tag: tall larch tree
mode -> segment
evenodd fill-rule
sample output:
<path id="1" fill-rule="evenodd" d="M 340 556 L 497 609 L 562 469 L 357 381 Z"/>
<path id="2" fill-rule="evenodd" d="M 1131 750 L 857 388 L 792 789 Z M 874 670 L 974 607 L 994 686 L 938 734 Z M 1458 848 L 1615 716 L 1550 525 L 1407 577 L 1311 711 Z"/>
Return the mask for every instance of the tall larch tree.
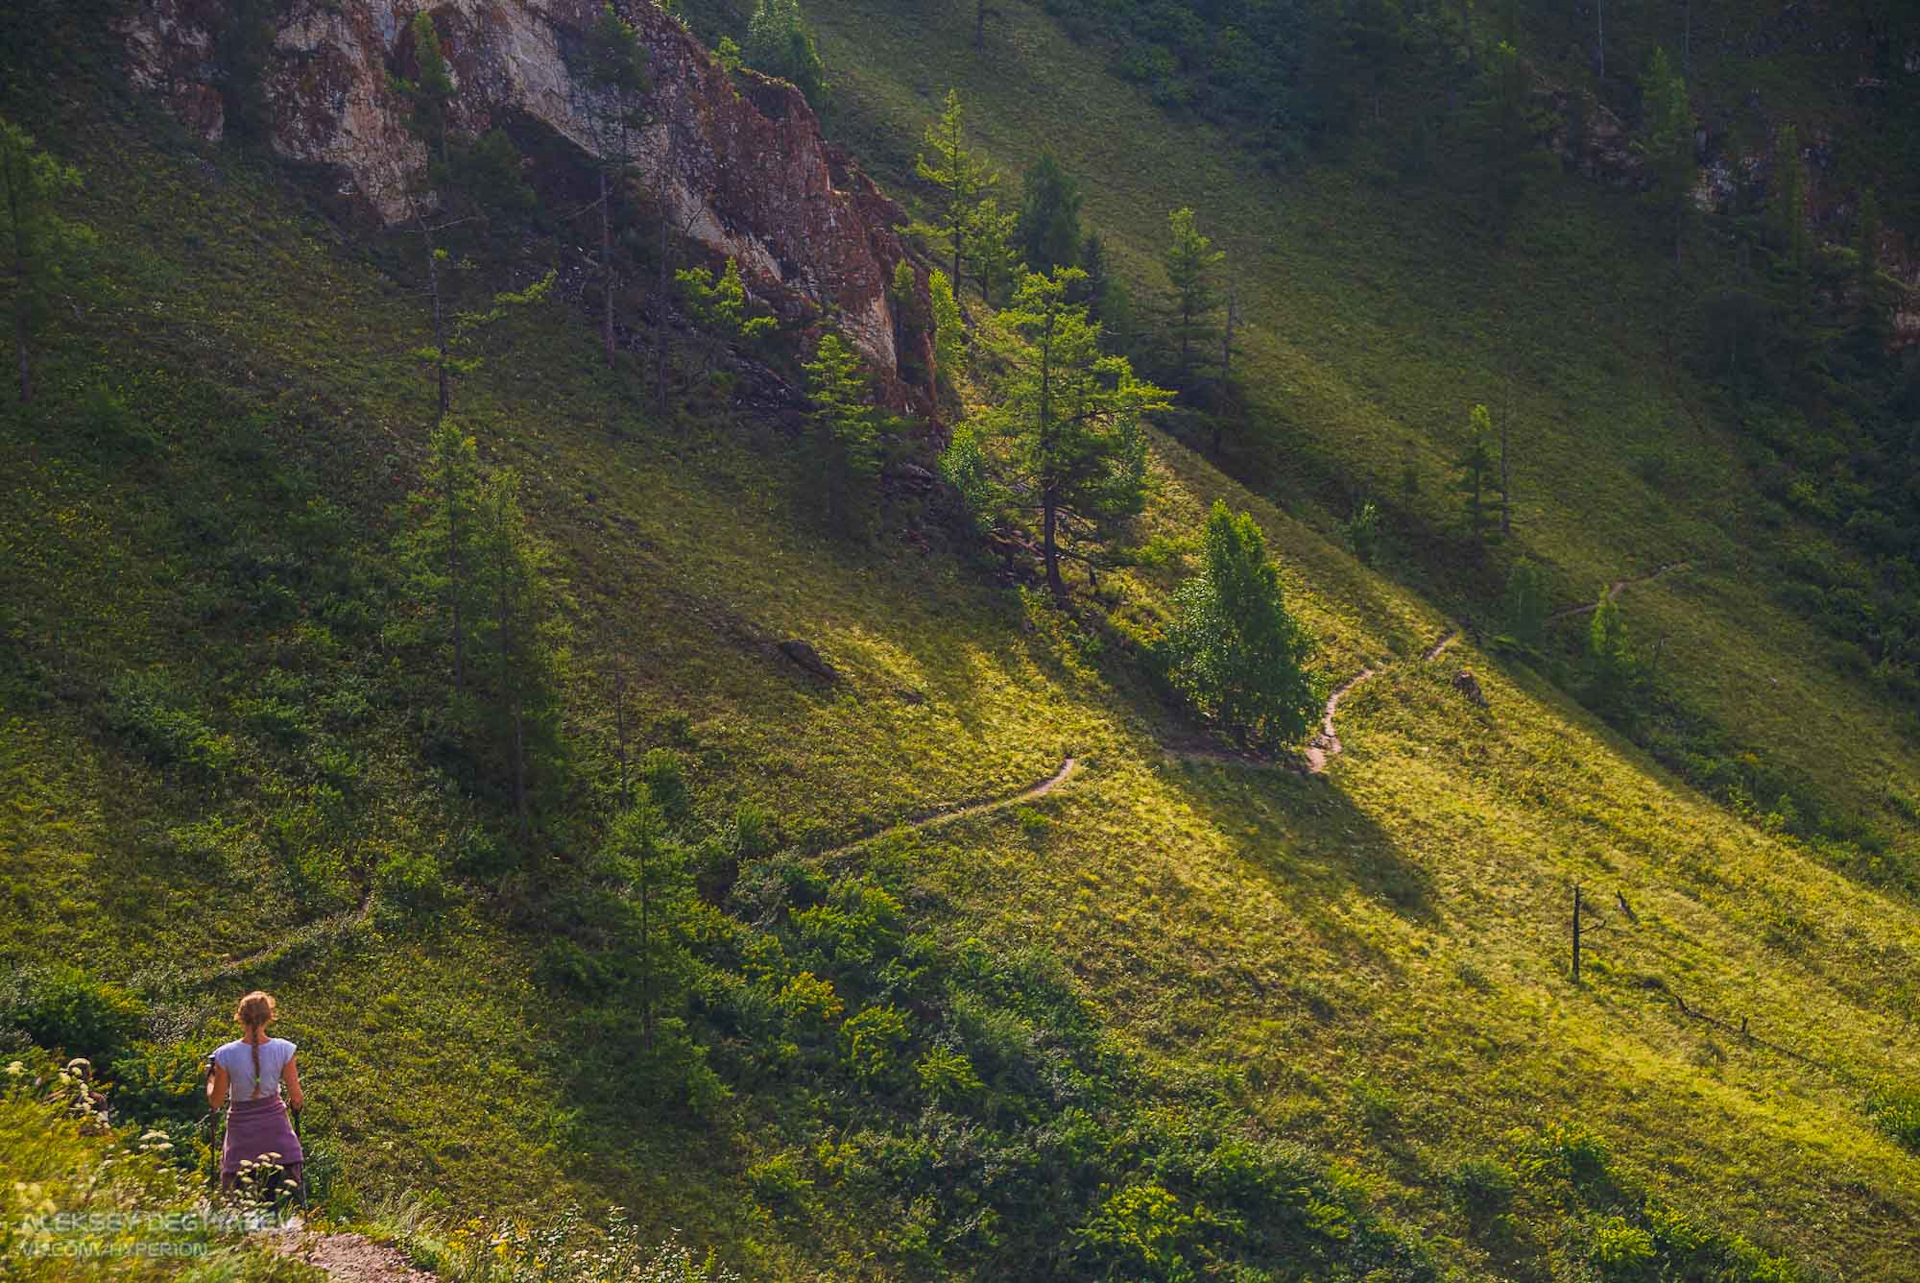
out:
<path id="1" fill-rule="evenodd" d="M 89 228 L 61 217 L 56 208 L 60 196 L 81 186 L 80 173 L 37 148 L 33 137 L 11 122 L 0 118 L 0 215 L 6 221 L 0 228 L 9 257 L 9 274 L 12 281 L 18 396 L 23 405 L 33 399 L 31 342 L 54 294 L 71 273 L 94 238 Z"/>
<path id="2" fill-rule="evenodd" d="M 1675 263 L 1679 263 L 1684 252 L 1686 219 L 1691 206 L 1695 172 L 1694 125 L 1685 81 L 1673 67 L 1665 49 L 1655 49 L 1642 84 L 1644 129 L 1636 146 L 1645 159 L 1649 181 L 1648 199 L 1659 217 L 1670 226 Z"/>
<path id="3" fill-rule="evenodd" d="M 916 159 L 916 175 L 939 190 L 937 213 L 932 221 L 914 224 L 911 230 L 936 242 L 944 242 L 949 250 L 951 268 L 949 278 L 957 292 L 966 278 L 965 268 L 968 239 L 979 223 L 979 208 L 998 183 L 998 173 L 967 145 L 964 105 L 958 90 L 949 90 L 941 116 L 925 133 L 925 150 Z"/>
<path id="4" fill-rule="evenodd" d="M 1225 252 L 1214 249 L 1211 239 L 1198 231 L 1193 210 L 1184 206 L 1169 214 L 1169 240 L 1162 259 L 1172 287 L 1171 313 L 1178 352 L 1178 374 L 1184 380 L 1190 375 L 1193 349 L 1210 347 L 1213 330 L 1210 318 L 1220 305 L 1221 293 L 1216 278 Z"/>
<path id="5" fill-rule="evenodd" d="M 647 72 L 648 54 L 634 29 L 607 3 L 585 32 L 587 113 L 598 154 L 596 162 L 600 232 L 600 271 L 602 299 L 602 341 L 605 363 L 611 369 L 615 360 L 614 300 L 616 285 L 613 252 L 614 199 L 637 163 L 636 141 L 647 122 L 645 98 L 650 86 Z"/>
<path id="6" fill-rule="evenodd" d="M 1009 309 L 998 317 L 1002 361 L 1008 369 L 996 404 L 976 417 L 969 438 L 985 452 L 997 447 L 999 458 L 982 461 L 1006 478 L 980 492 L 994 494 L 1003 516 L 1018 511 L 1037 518 L 1046 584 L 1058 599 L 1067 596 L 1061 560 L 1077 560 L 1096 575 L 1100 550 L 1111 547 L 1124 523 L 1143 509 L 1146 489 L 1146 417 L 1170 404 L 1172 394 L 1136 377 L 1126 359 L 1101 352 L 1099 326 L 1088 318 L 1085 305 L 1069 301 L 1085 275 L 1076 268 L 1025 276 Z"/>

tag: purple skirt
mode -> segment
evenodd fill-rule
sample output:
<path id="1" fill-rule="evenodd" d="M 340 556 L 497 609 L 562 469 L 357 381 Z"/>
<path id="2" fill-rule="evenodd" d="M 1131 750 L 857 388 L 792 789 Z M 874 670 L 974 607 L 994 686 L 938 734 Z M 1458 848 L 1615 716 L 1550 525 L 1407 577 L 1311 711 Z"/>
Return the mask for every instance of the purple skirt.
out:
<path id="1" fill-rule="evenodd" d="M 304 1155 L 299 1141 L 292 1129 L 285 1101 L 278 1094 L 254 1100 L 235 1101 L 229 1106 L 221 1166 L 222 1178 L 237 1175 L 243 1162 L 266 1160 L 269 1154 L 279 1155 L 274 1161 L 297 1181 L 304 1162 Z"/>

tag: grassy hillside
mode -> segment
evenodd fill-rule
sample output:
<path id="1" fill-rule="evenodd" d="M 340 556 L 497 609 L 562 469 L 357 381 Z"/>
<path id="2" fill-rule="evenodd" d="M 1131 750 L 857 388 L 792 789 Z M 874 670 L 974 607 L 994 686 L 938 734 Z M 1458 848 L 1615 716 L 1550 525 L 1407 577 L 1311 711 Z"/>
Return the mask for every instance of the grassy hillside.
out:
<path id="1" fill-rule="evenodd" d="M 1634 599 L 1637 628 L 1698 715 L 1805 781 L 1836 810 L 1871 819 L 1906 862 L 1917 839 L 1911 822 L 1886 800 L 1886 784 L 1915 778 L 1911 717 L 1856 676 L 1861 662 L 1752 588 L 1787 578 L 1784 550 L 1826 541 L 1758 491 L 1743 464 L 1750 450 L 1683 362 L 1702 281 L 1722 269 L 1709 253 L 1677 277 L 1635 199 L 1554 171 L 1526 201 L 1503 247 L 1483 225 L 1479 192 L 1461 145 L 1441 146 L 1436 176 L 1410 182 L 1400 172 L 1393 130 L 1362 131 L 1332 160 L 1277 174 L 1262 170 L 1213 127 L 1177 121 L 1109 74 L 1104 51 L 1072 43 L 1043 12 L 1021 3 L 1002 7 L 986 52 L 974 51 L 970 9 L 931 13 L 908 25 L 890 21 L 884 4 L 818 5 L 823 54 L 836 69 L 836 127 L 909 193 L 919 136 L 949 84 L 966 93 L 981 145 L 1016 192 L 1020 170 L 1048 148 L 1086 185 L 1087 215 L 1152 304 L 1166 287 L 1158 262 L 1167 210 L 1190 203 L 1230 258 L 1243 318 L 1251 428 L 1229 444 L 1224 465 L 1326 534 L 1369 496 L 1393 510 L 1401 544 L 1387 571 L 1448 610 L 1487 613 L 1501 572 L 1468 556 L 1448 481 L 1476 401 L 1514 425 L 1516 533 L 1502 557 L 1529 556 L 1548 568 L 1560 600 L 1590 600 L 1604 582 L 1686 559 L 1693 568 Z M 1805 123 L 1832 123 L 1838 107 L 1797 96 L 1785 106 Z M 1648 20 L 1634 19 L 1616 33 L 1645 59 Z M 1549 60 L 1538 70 L 1577 86 L 1587 72 Z M 1705 101 L 1722 92 L 1738 71 L 1706 73 Z M 1830 733 L 1805 734 L 1804 711 L 1815 706 Z M 1796 83 L 1825 84 L 1809 67 L 1787 60 Z M 1420 487 L 1409 501 L 1401 483 L 1410 466 Z"/>
<path id="2" fill-rule="evenodd" d="M 1736 446 L 1659 356 L 1663 276 L 1611 198 L 1570 183 L 1534 204 L 1501 255 L 1440 188 L 1417 206 L 1375 179 L 1365 139 L 1348 162 L 1277 179 L 1246 170 L 1211 131 L 1169 123 L 1030 8 L 1005 4 L 990 58 L 971 53 L 969 18 L 839 2 L 817 8 L 849 139 L 896 179 L 949 76 L 972 95 L 988 149 L 1010 169 L 1049 144 L 1089 183 L 1089 214 L 1146 282 L 1167 207 L 1191 201 L 1241 265 L 1258 433 L 1229 453 L 1255 494 L 1173 439 L 1155 440 L 1156 496 L 1138 534 L 1164 553 L 1111 585 L 1132 611 L 1151 612 L 1193 562 L 1192 532 L 1216 496 L 1261 520 L 1329 678 L 1378 669 L 1340 705 L 1341 754 L 1322 778 L 1217 758 L 1160 704 L 1122 633 L 1016 590 L 900 498 L 868 544 L 828 536 L 790 440 L 697 394 L 662 424 L 599 367 L 590 321 L 561 307 L 514 320 L 457 400 L 488 461 L 514 464 L 567 586 L 566 770 L 543 804 L 538 858 L 504 857 L 501 818 L 451 784 L 434 723 L 441 677 L 388 631 L 409 603 L 388 548 L 432 418 L 427 384 L 405 354 L 424 329 L 421 302 L 265 168 L 78 102 L 44 106 L 33 127 L 88 179 L 73 211 L 102 237 L 95 301 L 59 317 L 43 360 L 44 399 L 5 418 L 3 754 L 7 964 L 67 958 L 149 1000 L 139 1053 L 186 1075 L 242 987 L 274 987 L 313 1081 L 315 1130 L 343 1216 L 413 1188 L 452 1216 L 623 1203 L 652 1236 L 674 1228 L 757 1277 L 898 1277 L 1069 1272 L 1168 1277 L 1260 1232 L 1273 1278 L 1361 1276 L 1634 1277 L 1745 1238 L 1748 1278 L 1762 1250 L 1839 1277 L 1898 1278 L 1920 1246 L 1920 1160 L 1875 1124 L 1868 1102 L 1919 1064 L 1920 906 L 1688 790 L 1535 673 L 1461 644 L 1423 661 L 1474 589 L 1468 568 L 1411 544 L 1447 521 L 1441 479 L 1473 400 L 1510 401 L 1523 432 L 1520 543 L 1552 567 L 1558 601 L 1686 556 L 1693 569 L 1627 591 L 1621 602 L 1691 704 L 1856 809 L 1885 812 L 1886 783 L 1916 774 L 1900 718 L 1824 657 L 1823 645 L 1752 584 Z M 690 1004 L 700 1029 L 722 1029 L 761 958 L 826 959 L 849 1002 L 897 1000 L 915 1019 L 913 1055 L 947 1044 L 1011 1066 L 971 1103 L 850 1079 L 799 1036 L 787 1068 L 716 1034 L 710 1059 L 732 1099 L 699 1110 L 651 1098 L 633 1021 L 554 969 L 569 884 L 613 809 L 616 666 L 637 744 L 679 753 L 700 826 L 721 831 L 748 803 L 770 813 L 789 863 L 756 921 L 749 886 L 706 922 L 713 989 Z M 1067 1130 L 1068 1099 L 1099 1139 L 1034 1206 L 1103 1209 L 1035 1251 L 939 1190 L 992 1199 L 1008 1114 L 1030 1108 L 1035 1132 Z M 1389 493 L 1410 456 L 1424 481 L 1386 575 L 1363 569 L 1328 536 L 1354 495 Z M 806 912 L 855 902 L 877 888 L 898 908 L 887 974 L 821 950 Z M 849 849 L 842 845 L 938 807 L 1019 793 L 1073 757 L 1082 769 L 1045 798 Z M 1572 881 L 1607 914 L 1578 987 L 1564 969 Z M 1290 1180 L 1272 1207 L 1236 1191 L 1232 1141 Z M 816 644 L 844 679 L 819 688 L 767 644 L 795 636 Z M 1176 1214 L 1130 1222 L 1115 1198 L 1172 1189 Z M 1673 460 L 1664 486 L 1626 466 L 1621 445 L 1645 443 Z M 1241 1239 L 1200 1215 L 1209 1203 L 1266 1209 Z M 1487 711 L 1449 685 L 1460 666 L 1479 676 Z"/>

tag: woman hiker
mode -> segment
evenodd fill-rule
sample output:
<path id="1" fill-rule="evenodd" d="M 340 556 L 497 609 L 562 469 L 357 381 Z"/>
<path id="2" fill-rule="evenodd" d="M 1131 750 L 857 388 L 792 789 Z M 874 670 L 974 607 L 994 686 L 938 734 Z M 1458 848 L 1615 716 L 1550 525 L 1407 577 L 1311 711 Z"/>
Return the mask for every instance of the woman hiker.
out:
<path id="1" fill-rule="evenodd" d="M 218 1048 L 211 1056 L 212 1067 L 206 1087 L 209 1106 L 217 1113 L 224 1103 L 229 1109 L 220 1169 L 222 1189 L 232 1189 L 244 1164 L 277 1166 L 297 1188 L 305 1159 L 301 1145 L 290 1124 L 288 1106 L 296 1113 L 305 1106 L 292 1041 L 268 1036 L 266 1028 L 276 1017 L 276 1001 L 269 993 L 254 990 L 240 1000 L 234 1018 L 243 1027 L 243 1036 Z"/>

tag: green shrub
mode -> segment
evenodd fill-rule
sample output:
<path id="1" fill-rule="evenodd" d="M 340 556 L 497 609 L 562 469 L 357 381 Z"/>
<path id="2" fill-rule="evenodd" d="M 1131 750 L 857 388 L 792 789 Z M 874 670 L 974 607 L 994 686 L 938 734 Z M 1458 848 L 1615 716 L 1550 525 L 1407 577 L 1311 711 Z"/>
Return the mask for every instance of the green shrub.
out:
<path id="1" fill-rule="evenodd" d="M 1866 1108 L 1875 1125 L 1899 1144 L 1913 1153 L 1920 1154 L 1920 1088 L 1891 1084 L 1879 1088 L 1868 1100 Z"/>
<path id="2" fill-rule="evenodd" d="M 1446 1185 L 1455 1200 L 1469 1219 L 1478 1223 L 1505 1213 L 1510 1209 L 1518 1182 L 1517 1175 L 1509 1165 L 1494 1158 L 1478 1157 L 1462 1161 L 1447 1174 Z"/>
<path id="3" fill-rule="evenodd" d="M 0 1024 L 24 1031 L 37 1045 L 105 1063 L 129 1046 L 141 1030 L 145 1016 L 145 1004 L 128 992 L 69 963 L 57 963 L 25 969 L 14 975 L 0 1000 Z"/>
<path id="4" fill-rule="evenodd" d="M 201 1088 L 205 1079 L 200 1049 L 188 1044 L 139 1041 L 113 1059 L 111 1070 L 114 1087 L 112 1098 L 116 1110 L 145 1125 L 193 1122 L 206 1110 Z"/>
<path id="5" fill-rule="evenodd" d="M 125 675 L 112 689 L 107 716 L 110 729 L 157 766 L 181 765 L 215 775 L 232 768 L 239 753 L 231 738 L 211 728 L 193 712 L 183 707 L 181 698 L 169 689 L 162 673 L 151 670 Z"/>
<path id="6" fill-rule="evenodd" d="M 747 1179 L 757 1198 L 763 1205 L 784 1210 L 798 1207 L 814 1183 L 803 1175 L 799 1163 L 793 1154 L 783 1152 L 751 1165 L 747 1172 Z"/>
<path id="7" fill-rule="evenodd" d="M 843 1063 L 857 1079 L 870 1084 L 884 1084 L 895 1077 L 900 1066 L 900 1056 L 910 1036 L 904 1015 L 892 1006 L 885 1004 L 867 1007 L 843 1023 L 840 1032 L 840 1044 Z"/>
<path id="8" fill-rule="evenodd" d="M 928 1051 L 916 1066 L 921 1088 L 935 1101 L 946 1102 L 965 1098 L 980 1090 L 983 1085 L 967 1056 L 945 1047 L 936 1046 Z"/>
<path id="9" fill-rule="evenodd" d="M 444 901 L 447 889 L 439 861 L 432 853 L 417 851 L 396 851 L 388 854 L 376 866 L 373 877 L 374 890 L 383 901 L 403 910 L 418 911 L 434 908 Z"/>
<path id="10" fill-rule="evenodd" d="M 645 754 L 636 767 L 636 776 L 644 790 L 669 824 L 678 825 L 687 819 L 691 803 L 679 756 L 670 749 L 656 748 Z"/>

